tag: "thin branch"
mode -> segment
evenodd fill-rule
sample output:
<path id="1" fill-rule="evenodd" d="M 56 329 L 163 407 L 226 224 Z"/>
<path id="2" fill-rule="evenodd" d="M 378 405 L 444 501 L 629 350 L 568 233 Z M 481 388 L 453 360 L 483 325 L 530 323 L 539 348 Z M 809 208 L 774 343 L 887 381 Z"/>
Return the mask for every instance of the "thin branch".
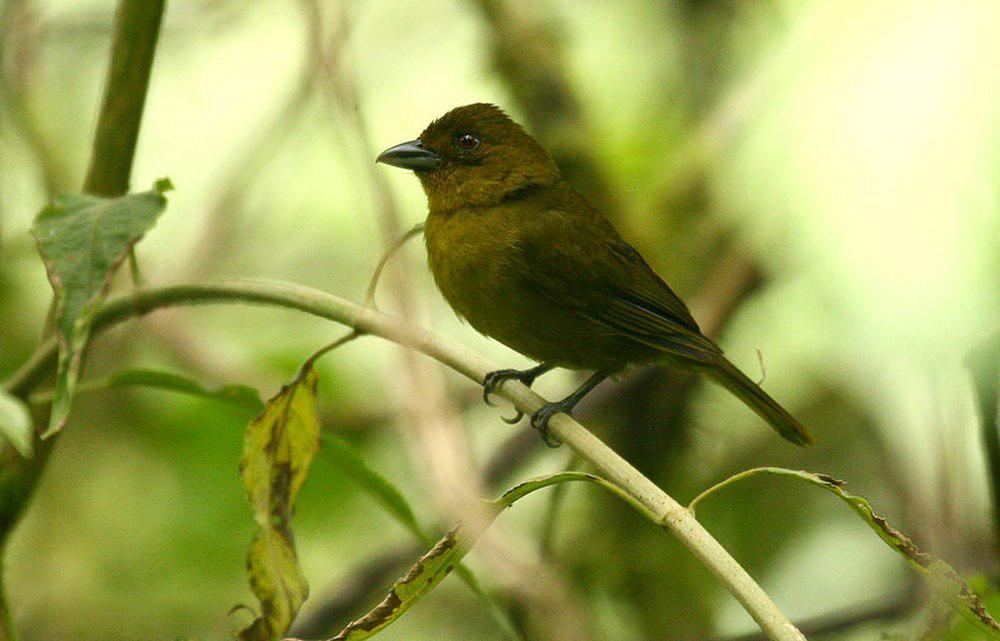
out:
<path id="1" fill-rule="evenodd" d="M 253 281 L 237 281 L 215 284 L 178 285 L 140 291 L 111 298 L 95 314 L 93 329 L 94 334 L 116 323 L 166 307 L 222 302 L 266 304 L 299 310 L 346 325 L 360 332 L 383 338 L 427 355 L 480 384 L 487 373 L 496 369 L 494 364 L 463 347 L 447 341 L 424 329 L 333 295 L 295 285 Z M 801 641 L 805 638 L 752 578 L 687 510 L 570 416 L 558 413 L 548 424 L 552 434 L 590 464 L 597 473 L 607 479 L 653 516 L 654 522 L 666 528 L 702 562 L 708 567 L 774 641 Z M 29 362 L 30 368 L 22 368 L 3 386 L 7 391 L 24 393 L 23 381 L 38 380 L 39 374 L 30 369 L 50 369 L 54 363 L 57 345 L 50 339 Z M 496 391 L 523 412 L 535 412 L 546 400 L 517 381 L 507 381 Z"/>
<path id="2" fill-rule="evenodd" d="M 351 342 L 361 335 L 358 331 L 352 330 L 345 335 L 335 340 L 320 348 L 307 358 L 299 368 L 299 372 L 301 373 L 308 369 L 313 367 L 318 360 L 323 356 L 347 343 Z"/>
<path id="3" fill-rule="evenodd" d="M 407 242 L 424 231 L 425 225 L 424 221 L 415 225 L 390 244 L 389 244 L 376 266 L 374 270 L 366 292 L 365 300 L 365 304 L 374 308 L 378 308 L 375 301 L 376 290 L 385 267 L 398 250 Z"/>
<path id="4" fill-rule="evenodd" d="M 106 197 L 122 196 L 128 192 L 134 156 L 149 83 L 150 75 L 164 9 L 165 0 L 121 0 L 118 5 L 114 22 L 111 55 L 103 100 L 88 171 L 84 184 L 84 192 Z M 140 286 L 142 281 L 134 248 L 130 248 L 128 255 L 130 270 L 134 284 Z"/>

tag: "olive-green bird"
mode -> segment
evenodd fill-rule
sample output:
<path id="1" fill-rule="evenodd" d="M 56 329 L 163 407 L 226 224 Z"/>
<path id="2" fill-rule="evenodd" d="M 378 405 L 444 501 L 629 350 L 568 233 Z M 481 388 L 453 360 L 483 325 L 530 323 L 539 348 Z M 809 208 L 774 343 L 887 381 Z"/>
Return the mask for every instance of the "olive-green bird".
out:
<path id="1" fill-rule="evenodd" d="M 721 349 L 703 334 L 684 303 L 600 213 L 567 183 L 545 150 L 495 105 L 473 104 L 454 109 L 430 124 L 417 139 L 383 151 L 377 161 L 414 171 L 426 192 L 430 211 L 424 231 L 430 267 L 437 286 L 458 315 L 482 333 L 541 363 L 536 368 L 492 372 L 485 380 L 485 396 L 504 380 L 516 379 L 530 386 L 538 376 L 555 367 L 595 371 L 594 375 L 565 399 L 544 406 L 532 415 L 532 424 L 544 434 L 548 419 L 558 412 L 570 413 L 576 404 L 602 380 L 630 365 L 663 360 L 703 372 L 727 389 L 774 427 L 784 439 L 802 445 L 811 439 L 797 420 L 723 356 Z"/>

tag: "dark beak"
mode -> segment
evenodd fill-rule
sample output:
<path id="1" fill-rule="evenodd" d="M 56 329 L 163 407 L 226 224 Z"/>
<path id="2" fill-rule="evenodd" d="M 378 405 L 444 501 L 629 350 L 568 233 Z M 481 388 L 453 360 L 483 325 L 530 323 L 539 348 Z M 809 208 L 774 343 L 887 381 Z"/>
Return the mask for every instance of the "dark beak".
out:
<path id="1" fill-rule="evenodd" d="M 376 162 L 416 171 L 425 170 L 432 170 L 440 167 L 443 161 L 436 153 L 424 147 L 419 139 L 396 145 L 385 150 L 377 157 Z"/>

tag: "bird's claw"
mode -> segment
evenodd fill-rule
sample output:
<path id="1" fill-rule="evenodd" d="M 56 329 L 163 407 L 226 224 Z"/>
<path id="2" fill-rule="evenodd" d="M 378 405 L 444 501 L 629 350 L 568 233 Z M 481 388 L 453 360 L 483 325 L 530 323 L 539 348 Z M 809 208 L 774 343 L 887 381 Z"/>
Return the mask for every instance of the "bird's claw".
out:
<path id="1" fill-rule="evenodd" d="M 531 423 L 532 427 L 538 430 L 546 445 L 553 448 L 559 447 L 562 443 L 548 432 L 548 423 L 552 416 L 561 413 L 569 415 L 573 407 L 571 404 L 562 402 L 551 402 L 544 405 L 532 414 L 531 419 Z"/>
<path id="2" fill-rule="evenodd" d="M 490 395 L 493 394 L 502 383 L 508 380 L 517 380 L 530 387 L 537 376 L 531 370 L 501 369 L 489 373 L 484 377 L 483 390 L 483 399 L 486 404 L 490 406 L 494 406 L 490 399 Z M 517 424 L 523 417 L 525 413 L 517 409 L 514 418 L 502 418 L 503 421 L 509 424 Z"/>
<path id="3" fill-rule="evenodd" d="M 505 417 L 501 417 L 501 420 L 508 424 L 513 425 L 518 424 L 524 416 L 524 412 L 519 410 L 515 410 L 516 414 L 510 418 Z"/>
<path id="4" fill-rule="evenodd" d="M 530 388 L 537 377 L 551 367 L 543 365 L 533 368 L 527 370 L 505 369 L 497 370 L 489 373 L 484 377 L 483 390 L 483 399 L 486 404 L 493 406 L 490 397 L 502 383 L 508 380 L 517 380 Z M 535 423 L 536 412 L 532 417 L 532 424 L 538 428 L 547 444 L 551 447 L 557 447 L 559 442 L 550 437 L 544 428 L 549 416 L 543 418 L 540 429 Z M 516 414 L 511 418 L 502 417 L 503 421 L 512 425 L 518 423 L 524 416 L 524 412 L 515 408 Z M 571 407 L 570 405 L 565 406 L 555 403 L 562 409 L 556 410 L 568 412 Z"/>
<path id="5" fill-rule="evenodd" d="M 484 377 L 483 390 L 483 400 L 488 405 L 493 406 L 490 397 L 502 383 L 508 380 L 518 380 L 525 383 L 524 371 L 512 369 L 502 369 L 490 372 Z"/>

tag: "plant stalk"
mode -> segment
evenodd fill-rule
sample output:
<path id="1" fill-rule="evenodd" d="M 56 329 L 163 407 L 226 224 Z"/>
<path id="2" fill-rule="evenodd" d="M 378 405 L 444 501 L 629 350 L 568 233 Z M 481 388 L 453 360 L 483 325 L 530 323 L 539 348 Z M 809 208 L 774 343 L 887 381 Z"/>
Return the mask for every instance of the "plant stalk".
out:
<path id="1" fill-rule="evenodd" d="M 118 197 L 128 192 L 134 156 L 156 47 L 166 0 L 120 0 L 115 14 L 111 55 L 100 113 L 84 189 L 86 193 L 106 197 Z"/>

